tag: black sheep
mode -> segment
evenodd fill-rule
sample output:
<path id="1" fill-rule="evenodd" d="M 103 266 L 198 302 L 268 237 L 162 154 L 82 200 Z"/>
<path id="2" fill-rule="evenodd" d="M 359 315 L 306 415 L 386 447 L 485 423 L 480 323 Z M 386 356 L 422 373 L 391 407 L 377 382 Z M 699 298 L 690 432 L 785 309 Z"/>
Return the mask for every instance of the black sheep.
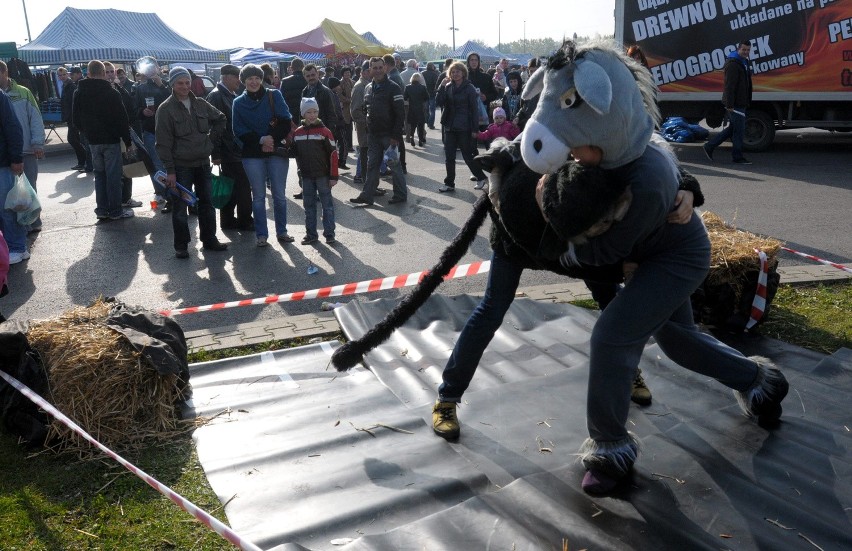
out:
<path id="1" fill-rule="evenodd" d="M 348 342 L 336 350 L 332 357 L 332 363 L 338 371 L 348 370 L 361 360 L 365 354 L 389 338 L 393 331 L 407 321 L 435 290 L 449 271 L 465 253 L 487 214 L 492 218 L 491 246 L 495 249 L 501 248 L 508 258 L 524 268 L 545 270 L 575 278 L 618 283 L 623 279 L 621 265 L 594 267 L 589 266 L 566 268 L 559 261 L 559 256 L 568 249 L 568 240 L 580 242 L 586 237 L 600 233 L 628 209 L 630 191 L 607 179 L 606 172 L 598 168 L 582 166 L 572 161 L 546 179 L 544 204 L 550 223 L 546 222 L 535 200 L 535 187 L 542 176 L 530 170 L 520 159 L 516 144 L 496 139 L 487 153 L 476 158 L 490 174 L 488 194 L 482 196 L 475 202 L 472 215 L 442 255 L 440 260 L 411 292 L 380 322 L 359 339 Z"/>

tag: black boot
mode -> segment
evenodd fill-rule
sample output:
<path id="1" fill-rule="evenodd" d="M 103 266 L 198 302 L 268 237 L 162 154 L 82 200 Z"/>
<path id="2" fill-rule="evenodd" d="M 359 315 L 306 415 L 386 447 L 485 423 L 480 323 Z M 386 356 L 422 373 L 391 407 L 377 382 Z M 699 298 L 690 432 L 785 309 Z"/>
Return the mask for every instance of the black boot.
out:
<path id="1" fill-rule="evenodd" d="M 757 376 L 752 386 L 745 391 L 733 391 L 741 408 L 746 415 L 757 419 L 760 427 L 770 428 L 778 425 L 782 410 L 781 403 L 789 391 L 789 384 L 784 375 L 777 369 L 767 367 L 759 363 Z"/>

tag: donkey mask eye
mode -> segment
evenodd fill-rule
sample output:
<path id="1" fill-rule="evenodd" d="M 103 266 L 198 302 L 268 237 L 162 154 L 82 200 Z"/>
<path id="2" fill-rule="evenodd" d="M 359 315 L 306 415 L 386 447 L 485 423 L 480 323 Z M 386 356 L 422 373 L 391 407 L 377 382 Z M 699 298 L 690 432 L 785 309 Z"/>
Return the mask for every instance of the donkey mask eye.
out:
<path id="1" fill-rule="evenodd" d="M 582 98 L 578 94 L 576 88 L 572 87 L 561 95 L 560 100 L 560 106 L 562 109 L 578 107 L 582 101 Z"/>

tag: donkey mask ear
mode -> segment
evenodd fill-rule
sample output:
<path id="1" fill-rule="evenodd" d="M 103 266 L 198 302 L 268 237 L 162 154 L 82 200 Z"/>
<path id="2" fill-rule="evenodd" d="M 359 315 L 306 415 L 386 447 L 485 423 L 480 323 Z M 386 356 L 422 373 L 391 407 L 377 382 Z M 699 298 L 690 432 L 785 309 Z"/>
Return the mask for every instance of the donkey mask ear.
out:
<path id="1" fill-rule="evenodd" d="M 522 93 L 522 99 L 528 100 L 537 96 L 543 91 L 545 68 L 540 66 L 529 78 L 524 86 Z"/>
<path id="2" fill-rule="evenodd" d="M 612 84 L 609 76 L 600 65 L 587 59 L 577 59 L 574 75 L 574 82 L 579 95 L 597 113 L 603 115 L 609 112 L 612 101 Z"/>

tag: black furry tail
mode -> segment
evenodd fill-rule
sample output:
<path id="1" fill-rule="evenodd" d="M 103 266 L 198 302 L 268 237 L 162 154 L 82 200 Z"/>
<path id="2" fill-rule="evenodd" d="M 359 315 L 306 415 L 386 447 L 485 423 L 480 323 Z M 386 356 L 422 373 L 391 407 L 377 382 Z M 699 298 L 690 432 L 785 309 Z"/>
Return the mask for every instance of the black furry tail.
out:
<path id="1" fill-rule="evenodd" d="M 443 252 L 438 262 L 403 300 L 380 322 L 359 339 L 348 342 L 336 350 L 332 356 L 332 363 L 338 371 L 346 371 L 362 360 L 365 354 L 387 340 L 395 329 L 403 325 L 425 302 L 465 253 L 491 209 L 491 204 L 487 194 L 483 193 L 473 205 L 473 212 L 451 243 Z"/>

